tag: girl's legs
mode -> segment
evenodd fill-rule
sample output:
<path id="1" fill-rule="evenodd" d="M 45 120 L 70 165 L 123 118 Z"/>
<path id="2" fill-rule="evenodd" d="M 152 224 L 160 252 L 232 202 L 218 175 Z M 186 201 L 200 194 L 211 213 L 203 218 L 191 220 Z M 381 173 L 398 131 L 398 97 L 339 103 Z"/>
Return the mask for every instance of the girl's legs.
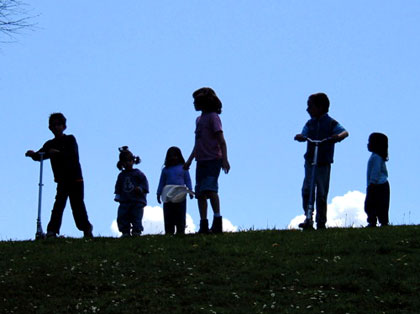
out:
<path id="1" fill-rule="evenodd" d="M 208 208 L 206 196 L 202 194 L 203 195 L 197 196 L 197 198 L 198 203 L 200 218 L 202 220 L 207 219 L 207 208 Z"/>
<path id="2" fill-rule="evenodd" d="M 205 195 L 203 194 L 205 193 L 200 193 L 197 197 L 198 204 L 200 217 L 200 228 L 198 232 L 199 233 L 207 233 L 209 232 L 207 216 L 207 200 Z"/>
<path id="3" fill-rule="evenodd" d="M 177 205 L 174 212 L 175 215 L 174 220 L 176 228 L 176 234 L 185 234 L 186 220 L 186 200 L 183 201 L 183 202 L 175 204 Z"/>
<path id="4" fill-rule="evenodd" d="M 219 214 L 220 216 L 220 202 L 219 197 L 217 192 L 210 191 L 209 194 L 208 193 L 210 201 L 213 211 L 214 214 Z"/>
<path id="5" fill-rule="evenodd" d="M 212 191 L 208 194 L 213 211 L 214 215 L 211 231 L 214 233 L 222 233 L 222 218 L 220 214 L 220 202 L 219 197 L 217 192 Z"/>
<path id="6" fill-rule="evenodd" d="M 217 192 L 211 191 L 206 191 L 206 192 L 197 197 L 200 214 L 201 221 L 200 222 L 200 228 L 199 233 L 208 233 L 207 207 L 208 208 L 207 202 L 207 198 L 211 199 L 209 200 L 212 207 L 214 215 L 213 226 L 212 224 L 211 230 L 215 233 L 222 233 L 222 218 L 220 215 L 220 201 Z"/>
<path id="7" fill-rule="evenodd" d="M 382 226 L 387 226 L 389 223 L 389 216 L 388 218 L 389 213 L 390 193 L 390 189 L 389 184 L 387 181 L 386 183 L 379 185 L 378 202 L 378 209 L 377 213 L 379 222 Z"/>
<path id="8" fill-rule="evenodd" d="M 372 227 L 376 227 L 377 223 L 377 219 L 381 201 L 382 194 L 381 196 L 379 185 L 377 184 L 370 184 L 367 189 L 367 192 L 365 202 L 365 211 L 368 217 L 367 218 L 368 226 Z"/>
<path id="9" fill-rule="evenodd" d="M 198 161 L 196 171 L 196 188 L 195 188 L 198 204 L 201 221 L 200 222 L 200 228 L 199 233 L 208 233 L 208 225 L 207 214 L 208 208 L 207 199 L 210 199 L 210 203 L 214 212 L 219 218 L 220 214 L 220 207 L 219 198 L 217 193 L 218 189 L 218 178 L 220 173 L 222 161 L 220 160 L 210 160 L 206 161 Z"/>
<path id="10" fill-rule="evenodd" d="M 117 221 L 119 231 L 124 235 L 122 236 L 129 236 L 130 234 L 130 226 L 129 213 L 130 207 L 129 209 L 129 204 L 125 203 L 120 203 L 118 210 Z"/>
<path id="11" fill-rule="evenodd" d="M 211 191 L 205 191 L 201 195 L 197 197 L 199 210 L 201 219 L 207 219 L 207 210 L 208 208 L 207 199 L 209 199 L 214 214 L 219 214 L 220 216 L 220 202 L 219 197 L 217 192 Z"/>
<path id="12" fill-rule="evenodd" d="M 136 204 L 132 204 L 131 208 L 132 228 L 132 235 L 135 236 L 141 235 L 141 234 L 143 230 L 142 220 L 144 212 L 144 206 L 143 204 L 135 203 Z"/>
<path id="13" fill-rule="evenodd" d="M 175 231 L 174 216 L 173 210 L 174 211 L 173 205 L 175 204 L 169 203 L 164 203 L 163 207 L 164 215 L 164 220 L 165 234 L 173 235 Z"/>

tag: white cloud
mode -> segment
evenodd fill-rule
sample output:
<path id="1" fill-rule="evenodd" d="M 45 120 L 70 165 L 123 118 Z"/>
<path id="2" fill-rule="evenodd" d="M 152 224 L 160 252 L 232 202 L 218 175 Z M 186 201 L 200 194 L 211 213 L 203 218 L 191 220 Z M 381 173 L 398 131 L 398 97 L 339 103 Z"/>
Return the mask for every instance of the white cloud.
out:
<path id="1" fill-rule="evenodd" d="M 302 214 L 302 215 L 297 216 L 291 220 L 287 228 L 290 229 L 298 229 L 298 225 L 305 220 L 306 216 Z"/>
<path id="2" fill-rule="evenodd" d="M 350 191 L 343 196 L 338 196 L 333 198 L 331 204 L 328 204 L 327 215 L 327 227 L 358 227 L 365 226 L 367 217 L 364 211 L 364 206 L 365 194 L 358 191 Z M 292 219 L 288 225 L 288 229 L 294 229 L 298 228 L 298 224 L 304 221 L 305 217 L 303 214 Z"/>
<path id="3" fill-rule="evenodd" d="M 162 207 L 157 206 L 153 207 L 147 205 L 144 209 L 144 213 L 142 222 L 144 229 L 143 234 L 164 234 L 163 211 Z"/>
<path id="4" fill-rule="evenodd" d="M 238 227 L 233 225 L 228 219 L 224 218 L 222 218 L 223 224 L 223 231 L 226 232 L 236 232 L 238 231 Z"/>
<path id="5" fill-rule="evenodd" d="M 144 209 L 144 214 L 142 223 L 144 228 L 143 234 L 164 234 L 163 208 L 158 206 L 152 207 L 147 205 Z M 187 212 L 186 221 L 186 228 L 185 233 L 187 234 L 196 232 L 196 226 L 191 216 Z M 236 232 L 238 229 L 238 227 L 233 225 L 227 218 L 223 218 L 223 231 L 228 232 Z M 116 220 L 113 220 L 110 227 L 113 236 L 121 236 L 121 233 L 119 232 Z"/>
<path id="6" fill-rule="evenodd" d="M 110 227 L 111 231 L 113 236 L 121 236 L 121 234 L 118 229 L 117 222 L 116 220 L 113 220 Z"/>

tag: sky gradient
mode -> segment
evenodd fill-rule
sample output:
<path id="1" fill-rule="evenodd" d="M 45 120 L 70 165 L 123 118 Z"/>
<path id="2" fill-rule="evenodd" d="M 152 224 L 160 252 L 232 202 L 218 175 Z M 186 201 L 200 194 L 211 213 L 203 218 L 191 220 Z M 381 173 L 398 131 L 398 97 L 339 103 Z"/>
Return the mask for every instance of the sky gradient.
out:
<path id="1" fill-rule="evenodd" d="M 94 235 L 117 236 L 110 226 L 116 218 L 118 204 L 112 200 L 117 175 L 118 147 L 128 145 L 131 151 L 143 159 L 139 167 L 148 177 L 151 191 L 147 203 L 157 212 L 156 190 L 166 151 L 171 146 L 178 146 L 187 158 L 193 146 L 196 113 L 193 106 L 192 91 L 204 86 L 212 86 L 223 103 L 221 118 L 227 143 L 231 172 L 220 176 L 221 214 L 238 230 L 274 228 L 285 229 L 302 212 L 301 199 L 305 145 L 292 140 L 309 118 L 305 110 L 307 97 L 314 92 L 326 92 L 330 99 L 330 114 L 348 130 L 350 136 L 336 146 L 335 161 L 332 168 L 329 198 L 330 209 L 349 225 L 362 226 L 363 194 L 366 188 L 367 140 L 370 132 L 382 132 L 388 135 L 390 160 L 387 164 L 391 189 L 390 223 L 395 224 L 420 224 L 418 207 L 420 150 L 417 137 L 420 87 L 420 1 L 413 1 L 218 1 L 81 1 L 62 2 L 39 0 L 30 3 L 38 28 L 19 35 L 17 43 L 0 43 L 0 89 L 2 108 L 0 128 L 4 150 L 0 164 L 3 182 L 0 204 L 0 240 L 33 238 L 35 233 L 38 191 L 39 164 L 23 156 L 28 149 L 38 149 L 53 135 L 48 129 L 48 115 L 53 112 L 62 112 L 67 118 L 67 134 L 74 134 L 79 144 L 80 159 L 85 181 L 85 200 L 89 217 L 94 226 Z M 56 188 L 48 161 L 45 165 L 42 219 L 45 231 L 54 199 Z M 67 236 L 82 236 L 75 226 L 69 205 L 65 211 L 61 233 Z M 196 227 L 199 221 L 196 201 L 188 201 L 187 210 Z M 341 200 L 338 208 L 333 201 L 336 196 Z M 194 182 L 195 164 L 190 171 Z"/>

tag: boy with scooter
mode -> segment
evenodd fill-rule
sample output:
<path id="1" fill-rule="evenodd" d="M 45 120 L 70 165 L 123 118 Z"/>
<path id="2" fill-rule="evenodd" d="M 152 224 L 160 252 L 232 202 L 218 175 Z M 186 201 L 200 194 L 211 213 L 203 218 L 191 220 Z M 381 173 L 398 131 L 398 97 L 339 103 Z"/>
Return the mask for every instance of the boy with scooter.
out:
<path id="1" fill-rule="evenodd" d="M 307 111 L 311 118 L 305 125 L 301 133 L 296 135 L 294 139 L 300 142 L 307 142 L 307 150 L 304 156 L 305 160 L 305 174 L 302 191 L 303 208 L 306 216 L 305 221 L 299 224 L 299 228 L 305 229 L 313 229 L 313 210 L 316 197 L 316 217 L 317 229 L 325 229 L 327 220 L 327 199 L 329 187 L 331 165 L 333 162 L 334 149 L 335 143 L 339 142 L 346 138 L 349 134 L 339 123 L 328 115 L 330 101 L 325 93 L 317 93 L 309 96 L 307 103 Z"/>
<path id="2" fill-rule="evenodd" d="M 84 186 L 81 168 L 79 161 L 78 146 L 74 136 L 63 134 L 66 127 L 66 119 L 62 113 L 52 113 L 49 118 L 49 128 L 54 135 L 54 138 L 46 142 L 39 151 L 28 150 L 25 155 L 36 161 L 43 159 L 50 159 L 55 181 L 57 184 L 57 192 L 53 209 L 51 215 L 50 221 L 47 228 L 47 238 L 55 238 L 59 233 L 62 221 L 63 212 L 68 198 L 69 198 L 75 222 L 78 229 L 84 232 L 84 237 L 92 237 L 92 231 L 93 227 L 89 221 L 84 201 Z"/>

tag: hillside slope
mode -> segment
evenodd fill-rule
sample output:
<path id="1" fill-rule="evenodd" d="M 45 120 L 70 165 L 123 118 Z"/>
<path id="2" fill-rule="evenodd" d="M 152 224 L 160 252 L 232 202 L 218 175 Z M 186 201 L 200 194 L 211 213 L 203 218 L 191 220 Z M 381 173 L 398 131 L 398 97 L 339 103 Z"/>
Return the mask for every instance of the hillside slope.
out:
<path id="1" fill-rule="evenodd" d="M 420 313 L 420 226 L 399 226 L 373 229 L 328 229 L 324 231 L 307 232 L 282 230 L 252 231 L 209 236 L 191 235 L 182 237 L 150 236 L 129 239 L 97 238 L 88 240 L 67 238 L 37 241 L 11 242 L 0 242 L 0 313 L 7 313 L 372 313 Z"/>

